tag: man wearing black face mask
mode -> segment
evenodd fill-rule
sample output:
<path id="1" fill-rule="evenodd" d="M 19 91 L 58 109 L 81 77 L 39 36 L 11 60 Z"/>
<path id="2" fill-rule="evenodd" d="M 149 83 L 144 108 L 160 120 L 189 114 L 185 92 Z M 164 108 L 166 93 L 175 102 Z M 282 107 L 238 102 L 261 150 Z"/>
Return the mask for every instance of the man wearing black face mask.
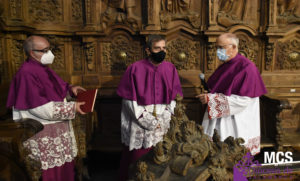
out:
<path id="1" fill-rule="evenodd" d="M 121 117 L 121 138 L 124 145 L 120 167 L 120 171 L 119 180 L 127 180 L 128 176 L 128 169 L 130 164 L 135 162 L 140 157 L 148 152 L 154 146 L 159 142 L 163 140 L 163 135 L 168 132 L 169 125 L 176 103 L 174 100 L 179 93 L 182 97 L 182 92 L 179 77 L 175 66 L 171 63 L 164 60 L 166 53 L 166 41 L 161 35 L 150 35 L 148 39 L 146 50 L 147 58 L 134 63 L 128 67 L 120 82 L 117 92 L 118 95 L 123 98 Z"/>

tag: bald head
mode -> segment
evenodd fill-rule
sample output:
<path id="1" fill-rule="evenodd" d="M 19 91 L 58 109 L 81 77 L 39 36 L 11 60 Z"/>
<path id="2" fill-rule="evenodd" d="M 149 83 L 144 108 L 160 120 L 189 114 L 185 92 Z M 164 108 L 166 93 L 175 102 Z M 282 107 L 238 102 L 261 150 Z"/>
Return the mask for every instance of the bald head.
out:
<path id="1" fill-rule="evenodd" d="M 31 57 L 38 61 L 40 61 L 41 58 L 44 52 L 45 53 L 50 47 L 50 45 L 47 39 L 41 36 L 36 36 L 35 35 L 28 37 L 24 42 L 23 47 L 25 52 L 28 57 Z"/>
<path id="2" fill-rule="evenodd" d="M 36 36 L 35 35 L 28 37 L 24 42 L 23 47 L 26 55 L 29 56 L 30 56 L 30 52 L 33 50 L 37 49 L 37 47 L 42 47 L 42 49 L 44 45 L 49 45 L 49 43 L 47 39 L 41 36 Z"/>

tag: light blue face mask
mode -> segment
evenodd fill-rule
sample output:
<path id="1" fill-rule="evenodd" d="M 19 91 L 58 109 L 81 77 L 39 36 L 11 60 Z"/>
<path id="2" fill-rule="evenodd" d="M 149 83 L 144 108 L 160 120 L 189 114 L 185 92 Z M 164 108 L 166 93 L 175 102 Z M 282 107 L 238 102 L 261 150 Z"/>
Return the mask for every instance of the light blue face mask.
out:
<path id="1" fill-rule="evenodd" d="M 226 55 L 226 49 L 221 48 L 223 49 L 218 48 L 217 51 L 217 56 L 220 61 L 226 61 L 229 57 L 230 56 Z"/>

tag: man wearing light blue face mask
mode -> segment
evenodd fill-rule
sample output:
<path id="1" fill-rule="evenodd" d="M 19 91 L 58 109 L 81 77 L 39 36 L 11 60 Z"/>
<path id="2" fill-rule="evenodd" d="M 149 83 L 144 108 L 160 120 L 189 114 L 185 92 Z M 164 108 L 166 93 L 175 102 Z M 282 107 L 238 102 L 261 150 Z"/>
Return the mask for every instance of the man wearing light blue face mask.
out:
<path id="1" fill-rule="evenodd" d="M 210 93 L 197 95 L 196 97 L 199 98 L 202 104 L 207 104 L 207 109 L 204 116 L 202 125 L 206 134 L 213 136 L 214 130 L 215 128 L 218 132 L 223 142 L 229 135 L 235 138 L 242 137 L 245 141 L 244 145 L 253 155 L 260 152 L 260 122 L 259 97 L 267 92 L 259 72 L 255 64 L 245 57 L 238 53 L 238 45 L 239 41 L 235 34 L 230 33 L 226 33 L 219 36 L 216 43 L 217 49 L 217 56 L 219 60 L 223 62 L 210 77 L 207 83 Z"/>

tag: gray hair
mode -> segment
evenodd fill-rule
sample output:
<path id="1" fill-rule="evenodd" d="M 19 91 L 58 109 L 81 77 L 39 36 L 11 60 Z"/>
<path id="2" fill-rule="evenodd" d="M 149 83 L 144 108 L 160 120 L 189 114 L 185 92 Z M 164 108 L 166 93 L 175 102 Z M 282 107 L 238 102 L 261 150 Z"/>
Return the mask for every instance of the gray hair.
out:
<path id="1" fill-rule="evenodd" d="M 25 40 L 23 44 L 23 48 L 25 52 L 25 53 L 28 57 L 30 55 L 30 51 L 32 51 L 34 43 L 33 41 L 35 36 L 31 36 L 29 37 Z"/>
<path id="2" fill-rule="evenodd" d="M 239 44 L 239 39 L 238 38 L 235 34 L 231 33 L 227 33 L 223 35 L 225 36 L 225 37 L 231 40 L 232 44 L 236 46 L 237 48 Z"/>

